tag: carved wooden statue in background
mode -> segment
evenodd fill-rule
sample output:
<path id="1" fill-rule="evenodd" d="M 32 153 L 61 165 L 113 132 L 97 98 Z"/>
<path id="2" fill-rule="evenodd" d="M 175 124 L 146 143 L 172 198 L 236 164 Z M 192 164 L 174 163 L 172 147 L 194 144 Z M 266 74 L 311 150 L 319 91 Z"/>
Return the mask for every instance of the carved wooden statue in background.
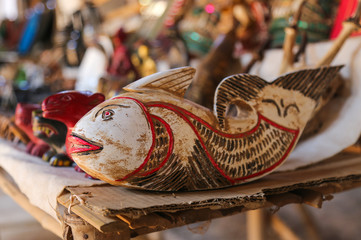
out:
<path id="1" fill-rule="evenodd" d="M 76 163 L 85 171 L 91 175 L 112 184 L 141 189 L 164 191 L 180 191 L 214 189 L 235 185 L 256 179 L 270 173 L 282 164 L 295 146 L 304 128 L 326 87 L 341 67 L 327 67 L 298 71 L 279 77 L 270 84 L 256 76 L 245 74 L 236 75 L 225 78 L 219 85 L 215 93 L 214 112 L 183 98 L 185 92 L 192 80 L 195 70 L 189 67 L 185 67 L 154 74 L 136 81 L 124 88 L 127 92 L 100 104 L 85 115 L 75 126 L 68 140 L 69 151 Z M 230 108 L 237 109 L 234 114 L 230 116 Z"/>

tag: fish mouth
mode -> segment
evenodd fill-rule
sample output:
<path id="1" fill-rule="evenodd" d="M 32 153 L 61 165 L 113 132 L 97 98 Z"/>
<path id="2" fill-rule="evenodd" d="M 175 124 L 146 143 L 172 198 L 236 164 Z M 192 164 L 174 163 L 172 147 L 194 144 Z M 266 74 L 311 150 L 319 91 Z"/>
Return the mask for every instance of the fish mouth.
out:
<path id="1" fill-rule="evenodd" d="M 68 138 L 68 140 L 70 144 L 68 151 L 71 154 L 83 155 L 87 155 L 93 153 L 98 153 L 103 150 L 103 148 L 102 144 L 89 140 L 82 136 L 80 136 L 74 133 L 72 133 Z"/>

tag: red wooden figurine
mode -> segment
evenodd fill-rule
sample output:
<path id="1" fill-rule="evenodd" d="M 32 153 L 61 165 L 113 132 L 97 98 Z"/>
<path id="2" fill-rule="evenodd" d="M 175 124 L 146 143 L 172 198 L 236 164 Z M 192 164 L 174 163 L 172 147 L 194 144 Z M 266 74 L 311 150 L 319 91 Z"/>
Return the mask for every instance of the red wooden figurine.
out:
<path id="1" fill-rule="evenodd" d="M 49 150 L 49 145 L 42 140 L 34 136 L 33 131 L 32 117 L 32 113 L 34 110 L 38 110 L 42 107 L 38 104 L 18 103 L 16 108 L 15 115 L 15 124 L 22 130 L 26 133 L 30 140 L 31 141 L 27 144 L 26 151 L 32 155 L 38 156 L 42 156 L 45 152 Z"/>

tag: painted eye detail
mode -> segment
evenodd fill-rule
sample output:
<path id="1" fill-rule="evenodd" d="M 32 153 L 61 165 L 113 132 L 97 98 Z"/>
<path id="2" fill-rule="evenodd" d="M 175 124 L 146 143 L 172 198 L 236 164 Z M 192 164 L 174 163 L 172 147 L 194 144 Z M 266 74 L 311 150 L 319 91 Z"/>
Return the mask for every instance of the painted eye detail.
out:
<path id="1" fill-rule="evenodd" d="M 114 115 L 114 111 L 112 110 L 104 110 L 102 113 L 102 119 L 105 121 L 114 119 L 111 117 Z"/>

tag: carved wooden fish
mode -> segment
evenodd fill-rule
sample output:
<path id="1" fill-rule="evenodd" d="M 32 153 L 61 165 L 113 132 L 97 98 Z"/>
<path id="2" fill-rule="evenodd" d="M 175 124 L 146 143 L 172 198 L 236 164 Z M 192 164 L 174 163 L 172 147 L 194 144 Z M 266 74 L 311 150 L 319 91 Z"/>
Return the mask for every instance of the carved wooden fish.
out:
<path id="1" fill-rule="evenodd" d="M 329 83 L 341 67 L 327 67 L 300 71 L 281 76 L 270 84 L 256 76 L 245 74 L 235 75 L 224 79 L 219 85 L 215 94 L 214 114 L 208 109 L 182 98 L 196 71 L 189 67 L 185 67 L 154 74 L 136 81 L 124 88 L 127 92 L 101 103 L 85 115 L 75 126 L 70 137 L 70 152 L 75 162 L 86 172 L 111 184 L 148 190 L 169 191 L 181 191 L 215 189 L 242 183 L 256 179 L 270 173 L 282 164 L 295 146 L 305 125 L 312 115 L 319 99 Z"/>

